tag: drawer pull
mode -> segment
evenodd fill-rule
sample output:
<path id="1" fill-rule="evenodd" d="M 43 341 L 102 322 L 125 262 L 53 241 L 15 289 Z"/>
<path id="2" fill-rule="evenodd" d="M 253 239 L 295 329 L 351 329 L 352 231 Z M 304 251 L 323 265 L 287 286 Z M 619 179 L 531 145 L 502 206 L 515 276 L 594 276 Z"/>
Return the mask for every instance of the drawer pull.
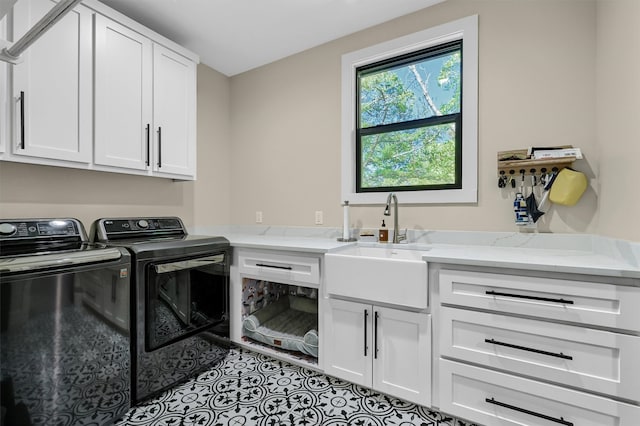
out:
<path id="1" fill-rule="evenodd" d="M 495 296 L 501 296 L 534 300 L 551 302 L 565 304 L 574 304 L 573 301 L 560 298 L 560 299 L 547 298 L 543 297 L 532 296 L 513 294 L 508 293 L 496 292 L 492 290 L 487 290 L 489 291 L 485 291 L 485 294 Z"/>
<path id="2" fill-rule="evenodd" d="M 290 266 L 268 265 L 270 264 L 268 264 L 256 263 L 256 266 L 261 267 L 271 268 L 276 269 L 288 270 L 292 270 L 293 268 Z"/>
<path id="3" fill-rule="evenodd" d="M 487 398 L 484 400 L 488 403 L 496 405 L 527 414 L 547 420 L 567 426 L 574 426 L 574 423 L 567 421 L 562 417 L 559 419 L 543 414 L 532 411 L 515 406 L 501 402 L 496 400 L 492 397 L 493 398 Z"/>
<path id="4" fill-rule="evenodd" d="M 550 356 L 561 358 L 569 360 L 573 360 L 573 357 L 562 353 L 557 353 L 531 348 L 502 342 L 491 339 L 485 339 L 485 342 L 488 343 L 501 346 L 537 353 Z"/>

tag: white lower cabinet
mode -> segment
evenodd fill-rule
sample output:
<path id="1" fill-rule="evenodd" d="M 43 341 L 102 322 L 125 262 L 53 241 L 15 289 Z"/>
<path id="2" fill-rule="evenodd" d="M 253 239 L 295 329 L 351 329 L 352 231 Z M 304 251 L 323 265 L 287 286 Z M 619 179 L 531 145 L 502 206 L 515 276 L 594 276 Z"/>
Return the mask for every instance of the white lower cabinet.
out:
<path id="1" fill-rule="evenodd" d="M 315 370 L 322 370 L 323 361 L 321 349 L 324 345 L 323 329 L 320 325 L 320 308 L 322 301 L 318 296 L 322 291 L 321 256 L 313 253 L 264 249 L 250 249 L 238 248 L 234 250 L 230 274 L 230 337 L 233 342 L 242 347 Z"/>
<path id="2" fill-rule="evenodd" d="M 562 324 L 553 324 L 537 320 L 444 307 L 440 311 L 441 328 L 440 339 L 441 355 L 524 375 L 591 391 L 603 393 L 625 399 L 634 400 L 640 398 L 640 364 L 637 359 L 640 352 L 640 337 Z"/>
<path id="3" fill-rule="evenodd" d="M 538 426 L 562 425 L 567 426 L 636 426 L 640 419 L 640 407 L 565 388 L 448 360 L 440 360 L 439 366 L 440 376 L 441 411 L 489 426 L 517 425 Z"/>
<path id="4" fill-rule="evenodd" d="M 442 411 L 481 425 L 576 426 L 628 426 L 640 424 L 640 324 L 638 320 L 638 303 L 640 295 L 640 280 L 620 278 L 565 274 L 544 274 L 528 271 L 502 273 L 499 268 L 453 267 L 446 265 L 430 265 L 430 279 L 438 282 L 433 320 L 438 334 L 436 351 L 438 393 L 436 402 Z"/>
<path id="5" fill-rule="evenodd" d="M 420 405 L 431 406 L 431 360 L 430 315 L 423 312 L 414 312 L 351 301 L 328 298 L 325 303 L 324 318 L 325 337 L 324 368 L 326 373 Z"/>
<path id="6" fill-rule="evenodd" d="M 512 314 L 532 316 L 547 320 L 553 320 L 626 330 L 638 330 L 640 322 L 640 285 L 619 285 L 612 279 L 608 281 L 605 277 L 593 277 L 577 276 L 568 280 L 566 276 L 555 278 L 533 276 L 525 270 L 521 275 L 468 270 L 452 270 L 444 269 L 439 271 L 438 278 L 441 303 Z"/>

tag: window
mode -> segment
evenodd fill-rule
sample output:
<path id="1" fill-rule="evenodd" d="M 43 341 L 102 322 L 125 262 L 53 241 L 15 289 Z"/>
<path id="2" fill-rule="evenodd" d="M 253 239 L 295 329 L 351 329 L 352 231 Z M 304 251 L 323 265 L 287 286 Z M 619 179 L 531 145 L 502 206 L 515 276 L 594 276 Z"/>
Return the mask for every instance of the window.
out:
<path id="1" fill-rule="evenodd" d="M 342 191 L 343 199 L 355 204 L 383 203 L 389 191 L 402 191 L 401 201 L 407 203 L 477 202 L 477 15 L 342 56 L 343 58 L 343 107 Z"/>
<path id="2" fill-rule="evenodd" d="M 360 67 L 356 71 L 357 130 L 356 135 L 356 192 L 453 189 L 461 189 L 461 152 L 462 140 L 461 129 L 462 115 L 460 106 L 461 96 L 461 64 L 462 42 L 456 41 L 377 63 Z"/>

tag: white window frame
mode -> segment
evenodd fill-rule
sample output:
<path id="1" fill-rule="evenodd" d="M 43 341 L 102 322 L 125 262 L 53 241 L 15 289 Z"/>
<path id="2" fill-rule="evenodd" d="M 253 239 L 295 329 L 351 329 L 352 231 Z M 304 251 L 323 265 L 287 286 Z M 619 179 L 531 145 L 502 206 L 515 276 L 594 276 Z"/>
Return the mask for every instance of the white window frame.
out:
<path id="1" fill-rule="evenodd" d="M 385 204 L 388 193 L 378 192 L 356 193 L 356 155 L 355 148 L 356 122 L 356 72 L 357 68 L 373 63 L 457 40 L 463 40 L 462 89 L 462 189 L 444 190 L 397 191 L 399 202 L 409 204 L 464 203 L 477 203 L 478 159 L 478 16 L 474 15 L 346 54 L 342 56 L 342 157 L 341 200 L 346 200 L 353 204 Z"/>

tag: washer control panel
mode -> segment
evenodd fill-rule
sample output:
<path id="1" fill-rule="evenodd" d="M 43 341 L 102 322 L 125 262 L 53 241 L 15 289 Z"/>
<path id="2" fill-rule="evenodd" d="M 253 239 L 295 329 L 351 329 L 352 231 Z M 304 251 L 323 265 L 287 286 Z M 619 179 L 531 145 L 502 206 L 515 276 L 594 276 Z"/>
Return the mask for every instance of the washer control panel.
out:
<path id="1" fill-rule="evenodd" d="M 79 222 L 75 219 L 29 219 L 25 220 L 7 219 L 0 219 L 0 238 L 3 240 L 32 239 L 40 239 L 45 238 L 50 239 L 76 237 L 83 240 L 84 231 Z"/>

